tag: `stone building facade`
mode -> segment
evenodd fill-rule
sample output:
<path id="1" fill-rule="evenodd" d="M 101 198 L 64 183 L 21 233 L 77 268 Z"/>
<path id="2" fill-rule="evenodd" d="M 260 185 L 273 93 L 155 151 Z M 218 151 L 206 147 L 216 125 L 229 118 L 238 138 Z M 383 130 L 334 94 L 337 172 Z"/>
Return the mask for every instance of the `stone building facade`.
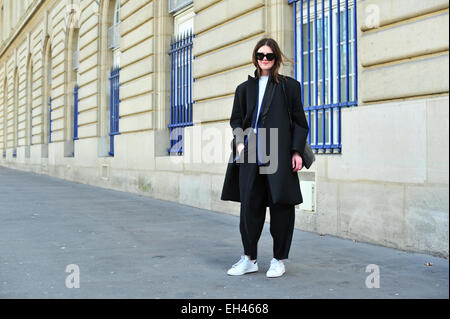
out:
<path id="1" fill-rule="evenodd" d="M 304 106 L 321 101 L 319 89 L 323 89 L 322 107 L 309 112 L 313 141 L 318 151 L 314 166 L 299 172 L 305 203 L 296 208 L 296 228 L 412 251 L 448 256 L 449 184 L 449 85 L 448 0 L 354 0 L 245 0 L 24 0 L 0 0 L 0 165 L 93 185 L 141 194 L 210 210 L 238 215 L 239 204 L 219 200 L 232 136 L 229 121 L 236 86 L 254 74 L 251 53 L 257 41 L 266 36 L 276 39 L 286 56 L 296 62 L 283 65 L 281 73 L 296 77 L 303 85 Z M 327 108 L 326 97 L 334 89 L 320 73 L 331 72 L 319 62 L 336 70 L 346 64 L 351 72 L 345 77 L 346 68 L 336 78 L 354 99 L 345 105 L 338 102 Z M 182 151 L 171 152 L 171 132 L 180 125 L 185 136 Z M 336 47 L 342 59 L 330 52 L 332 41 L 348 41 Z M 182 121 L 178 120 L 178 110 L 182 110 Z"/>

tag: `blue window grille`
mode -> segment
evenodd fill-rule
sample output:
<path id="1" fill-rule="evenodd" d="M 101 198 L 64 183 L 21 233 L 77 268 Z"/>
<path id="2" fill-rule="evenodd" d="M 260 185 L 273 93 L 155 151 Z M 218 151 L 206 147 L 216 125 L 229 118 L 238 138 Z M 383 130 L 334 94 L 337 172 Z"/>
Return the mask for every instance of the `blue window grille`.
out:
<path id="1" fill-rule="evenodd" d="M 52 99 L 50 96 L 48 105 L 49 107 L 49 143 L 52 143 Z"/>
<path id="2" fill-rule="evenodd" d="M 194 36 L 190 30 L 186 33 L 176 37 L 171 40 L 169 54 L 171 58 L 171 110 L 170 123 L 168 127 L 170 131 L 170 144 L 169 155 L 183 155 L 183 150 L 184 142 L 183 138 L 184 134 L 184 128 L 193 125 L 192 112 L 193 101 L 192 100 L 192 86 L 193 81 L 192 74 L 192 49 Z"/>
<path id="3" fill-rule="evenodd" d="M 356 106 L 358 101 L 357 80 L 357 18 L 356 0 L 288 0 L 288 3 L 293 3 L 294 19 L 295 77 L 302 85 L 302 101 L 310 129 L 308 140 L 313 150 L 320 154 L 340 154 L 342 150 L 341 137 L 341 108 L 345 107 Z"/>
<path id="4" fill-rule="evenodd" d="M 74 141 L 79 139 L 78 136 L 78 117 L 79 113 L 78 108 L 78 101 L 79 103 L 78 94 L 79 89 L 78 85 L 75 85 L 73 94 L 74 96 L 74 108 L 73 113 L 74 111 L 74 118 L 73 116 L 74 121 L 73 132 L 73 139 Z"/>
<path id="5" fill-rule="evenodd" d="M 120 83 L 119 79 L 120 69 L 121 68 L 118 67 L 111 69 L 111 73 L 109 78 L 110 82 L 110 134 L 109 132 L 110 140 L 110 148 L 109 155 L 114 156 L 114 137 L 119 134 L 119 103 L 120 105 L 119 92 Z"/>

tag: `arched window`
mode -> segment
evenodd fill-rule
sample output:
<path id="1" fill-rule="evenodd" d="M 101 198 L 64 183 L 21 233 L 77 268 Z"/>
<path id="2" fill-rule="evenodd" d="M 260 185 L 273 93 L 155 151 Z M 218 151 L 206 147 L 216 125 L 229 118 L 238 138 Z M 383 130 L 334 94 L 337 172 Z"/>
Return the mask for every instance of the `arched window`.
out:
<path id="1" fill-rule="evenodd" d="M 13 115 L 13 158 L 17 157 L 18 137 L 18 120 L 19 98 L 19 76 L 18 69 L 17 66 L 14 72 L 14 89 L 13 94 L 14 94 Z"/>
<path id="2" fill-rule="evenodd" d="M 3 90 L 3 158 L 6 158 L 7 140 L 7 99 L 8 101 L 7 94 L 8 96 L 7 87 L 7 80 L 6 75 L 4 79 Z"/>
<path id="3" fill-rule="evenodd" d="M 44 110 L 43 114 L 44 118 L 42 122 L 45 125 L 42 129 L 43 135 L 43 139 L 42 144 L 51 143 L 51 120 L 52 116 L 51 111 L 51 100 L 52 102 L 51 94 L 52 72 L 52 54 L 51 43 L 49 39 L 47 39 L 44 52 L 44 78 L 43 76 L 44 84 L 44 96 L 43 105 Z"/>
<path id="4" fill-rule="evenodd" d="M 4 11 L 4 7 L 5 6 L 1 5 L 0 10 L 0 40 L 1 42 L 4 38 L 4 26 L 5 22 Z"/>
<path id="5" fill-rule="evenodd" d="M 28 58 L 27 67 L 27 80 L 26 85 L 27 89 L 26 93 L 27 99 L 27 107 L 26 124 L 26 128 L 27 128 L 25 136 L 26 136 L 26 145 L 31 146 L 32 144 L 32 139 L 33 135 L 32 128 L 33 127 L 32 123 L 33 101 L 33 67 L 31 54 Z M 27 153 L 27 158 L 29 155 L 29 153 Z"/>
<path id="6" fill-rule="evenodd" d="M 170 142 L 169 155 L 182 155 L 184 151 L 182 139 L 186 127 L 193 125 L 193 110 L 192 91 L 193 83 L 192 68 L 193 30 L 195 13 L 193 7 L 187 8 L 183 5 L 183 10 L 175 13 L 174 20 L 174 27 L 175 35 L 170 44 L 169 54 L 171 58 L 171 111 L 170 122 L 168 126 L 170 133 Z"/>
<path id="7" fill-rule="evenodd" d="M 71 104 L 70 102 L 71 107 L 69 112 L 70 116 L 70 122 L 68 125 L 69 130 L 68 135 L 70 138 L 72 145 L 73 145 L 74 141 L 78 139 L 78 113 L 79 115 L 78 106 L 78 79 L 79 71 L 78 73 L 79 63 L 79 51 L 80 53 L 79 44 L 79 31 L 77 28 L 73 30 L 70 48 L 71 48 L 72 52 L 72 57 L 71 80 L 70 88 L 72 91 L 72 95 L 70 98 Z M 73 146 L 71 154 L 66 154 L 66 156 L 74 156 L 74 146 Z"/>
<path id="8" fill-rule="evenodd" d="M 101 53 L 100 67 L 102 71 L 101 76 L 100 108 L 98 121 L 99 129 L 99 135 L 102 140 L 98 155 L 101 157 L 114 156 L 114 136 L 119 134 L 118 127 L 119 118 L 118 114 L 119 100 L 119 82 L 120 48 L 120 0 L 105 0 L 101 9 L 101 17 L 100 21 L 101 35 Z"/>
<path id="9" fill-rule="evenodd" d="M 120 0 L 116 0 L 114 12 L 114 25 L 116 25 L 120 23 Z"/>
<path id="10" fill-rule="evenodd" d="M 111 48 L 113 51 L 113 67 L 119 67 L 120 65 L 120 0 L 116 0 L 115 3 L 114 9 L 113 24 L 111 28 L 112 32 L 111 37 Z"/>

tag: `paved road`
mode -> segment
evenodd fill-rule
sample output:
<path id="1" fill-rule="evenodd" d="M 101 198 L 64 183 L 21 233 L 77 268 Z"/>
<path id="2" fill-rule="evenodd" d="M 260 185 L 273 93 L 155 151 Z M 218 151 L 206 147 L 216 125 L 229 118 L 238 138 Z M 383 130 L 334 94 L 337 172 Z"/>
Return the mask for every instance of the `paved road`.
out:
<path id="1" fill-rule="evenodd" d="M 109 190 L 0 167 L 0 298 L 397 298 L 449 298 L 449 261 L 445 259 L 400 251 L 393 249 L 295 230 L 287 272 L 282 278 L 269 279 L 264 276 L 271 259 L 272 244 L 268 224 L 264 228 L 259 247 L 259 260 L 260 272 L 239 277 L 228 277 L 225 270 L 239 258 L 242 249 L 238 229 L 239 217 L 126 193 Z M 368 264 L 375 264 L 379 267 L 380 288 L 366 288 L 366 277 L 373 274 L 365 271 Z M 75 275 L 72 269 L 66 273 L 66 267 L 72 264 L 78 265 L 80 288 L 66 288 L 66 277 Z M 433 266 L 425 266 L 430 261 Z"/>

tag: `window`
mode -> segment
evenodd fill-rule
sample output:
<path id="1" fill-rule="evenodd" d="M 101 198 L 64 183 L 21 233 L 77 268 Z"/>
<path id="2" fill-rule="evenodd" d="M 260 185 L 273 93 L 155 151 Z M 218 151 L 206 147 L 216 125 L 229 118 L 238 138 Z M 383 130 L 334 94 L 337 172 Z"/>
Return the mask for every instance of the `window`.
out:
<path id="1" fill-rule="evenodd" d="M 51 95 L 52 83 L 52 52 L 50 48 L 51 46 L 49 43 L 49 53 L 47 63 L 47 72 L 48 72 L 46 84 L 48 85 L 47 89 L 48 99 L 48 110 L 49 114 L 48 131 L 48 143 L 52 143 L 52 99 Z"/>
<path id="2" fill-rule="evenodd" d="M 120 0 L 116 0 L 114 8 L 113 23 L 111 27 L 109 29 L 109 36 L 108 34 L 109 40 L 108 47 L 113 50 L 113 63 L 114 67 L 118 67 L 120 64 L 120 49 L 119 51 L 120 45 Z"/>
<path id="3" fill-rule="evenodd" d="M 290 0 L 294 7 L 295 35 L 295 59 L 296 63 L 295 76 L 302 86 L 302 102 L 310 128 L 309 143 L 316 153 L 340 153 L 342 149 L 341 138 L 341 107 L 357 106 L 357 94 L 356 23 L 356 5 L 353 0 Z"/>
<path id="4" fill-rule="evenodd" d="M 32 144 L 33 130 L 32 131 L 33 125 L 32 127 L 33 109 L 33 102 L 32 98 L 33 94 L 33 69 L 32 58 L 30 54 L 28 58 L 27 69 L 28 71 L 26 83 L 27 87 L 27 110 L 28 108 L 27 115 L 27 127 L 28 129 L 26 134 L 27 138 L 27 144 L 25 145 L 31 146 Z"/>
<path id="5" fill-rule="evenodd" d="M 14 72 L 14 98 L 13 129 L 13 158 L 17 158 L 18 137 L 18 120 L 19 98 L 19 76 L 18 69 L 17 66 Z"/>
<path id="6" fill-rule="evenodd" d="M 109 155 L 114 157 L 114 137 L 120 134 L 119 127 L 119 110 L 120 98 L 119 94 L 120 90 L 119 91 L 120 83 L 120 68 L 114 68 L 111 72 L 109 80 L 110 80 L 110 134 L 109 132 L 110 138 L 110 148 Z"/>
<path id="7" fill-rule="evenodd" d="M 192 4 L 193 0 L 169 0 L 169 13 L 173 13 L 180 10 L 189 5 Z"/>
<path id="8" fill-rule="evenodd" d="M 3 41 L 4 37 L 4 26 L 5 22 L 4 15 L 4 8 L 5 7 L 1 6 L 0 11 L 0 42 Z"/>
<path id="9" fill-rule="evenodd" d="M 44 76 L 42 79 L 43 83 L 44 95 L 44 111 L 42 114 L 44 117 L 41 122 L 45 126 L 42 128 L 43 134 L 43 143 L 52 143 L 52 100 L 51 96 L 52 82 L 52 52 L 50 40 L 47 36 L 47 38 L 44 47 Z M 47 153 L 43 153 L 42 156 L 47 158 Z"/>
<path id="10" fill-rule="evenodd" d="M 110 156 L 114 156 L 114 140 L 115 136 L 120 134 L 119 127 L 119 120 L 120 90 L 120 0 L 116 0 L 114 5 L 113 24 L 110 30 L 110 49 L 112 49 L 113 65 L 109 78 L 110 84 L 110 111 L 109 109 L 110 125 L 109 133 L 110 139 L 110 149 L 108 153 Z"/>
<path id="11" fill-rule="evenodd" d="M 3 154 L 3 158 L 6 158 L 7 138 L 7 103 L 8 99 L 7 94 L 8 96 L 7 87 L 7 80 L 6 75 L 4 79 L 3 90 L 3 148 L 4 146 Z"/>
<path id="12" fill-rule="evenodd" d="M 79 71 L 78 73 L 79 65 L 79 59 L 80 45 L 79 34 L 78 29 L 74 29 L 72 36 L 72 48 L 73 52 L 72 67 L 72 73 L 71 71 L 72 77 L 71 88 L 73 88 L 73 108 L 71 113 L 72 117 L 73 128 L 72 132 L 72 140 L 75 141 L 79 139 L 78 134 L 78 121 L 79 113 L 78 109 L 79 97 L 79 88 L 78 83 Z M 74 156 L 74 151 L 68 155 Z"/>
<path id="13" fill-rule="evenodd" d="M 171 110 L 170 123 L 168 127 L 170 131 L 170 144 L 169 155 L 183 155 L 183 145 L 184 127 L 193 126 L 192 113 L 192 85 L 193 81 L 192 74 L 192 48 L 194 35 L 193 34 L 193 10 L 191 8 L 176 16 L 174 20 L 175 22 L 175 37 L 171 40 L 169 53 L 171 61 L 171 81 L 170 92 Z"/>

